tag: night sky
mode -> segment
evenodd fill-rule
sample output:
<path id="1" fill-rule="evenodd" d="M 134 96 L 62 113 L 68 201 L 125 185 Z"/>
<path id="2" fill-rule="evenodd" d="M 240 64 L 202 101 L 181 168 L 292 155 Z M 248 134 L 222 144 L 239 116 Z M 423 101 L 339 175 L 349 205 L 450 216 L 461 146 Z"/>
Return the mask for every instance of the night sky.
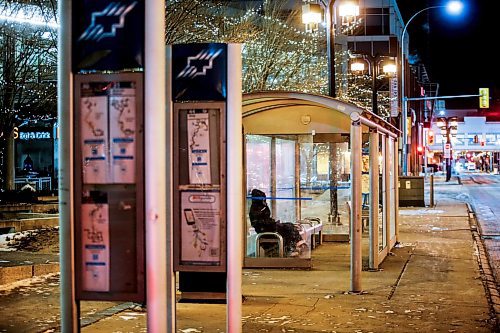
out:
<path id="1" fill-rule="evenodd" d="M 445 13 L 444 8 L 430 9 L 418 15 L 408 26 L 411 54 L 417 51 L 425 65 L 431 82 L 439 83 L 439 95 L 443 96 L 450 95 L 477 94 L 480 87 L 490 87 L 490 96 L 498 100 L 500 84 L 500 58 L 496 49 L 500 47 L 500 15 L 496 9 L 498 2 L 493 0 L 463 0 L 465 5 L 463 13 L 458 17 L 453 17 Z M 405 0 L 397 0 L 405 22 L 416 12 L 424 8 L 445 3 L 443 0 L 429 0 L 425 1 Z M 447 100 L 447 108 L 478 108 L 477 98 L 462 98 L 458 99 Z"/>

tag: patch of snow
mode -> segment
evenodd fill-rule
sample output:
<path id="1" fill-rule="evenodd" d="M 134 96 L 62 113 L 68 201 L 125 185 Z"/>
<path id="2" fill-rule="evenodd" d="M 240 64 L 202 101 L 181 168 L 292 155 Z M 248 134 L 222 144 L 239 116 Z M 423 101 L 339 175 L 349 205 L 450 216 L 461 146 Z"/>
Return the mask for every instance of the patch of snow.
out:
<path id="1" fill-rule="evenodd" d="M 17 233 L 7 233 L 9 234 L 4 234 L 0 235 L 0 251 L 14 251 L 15 249 L 9 247 L 8 245 L 10 241 L 14 236 Z M 10 240 L 7 240 L 8 239 Z"/>
<path id="2" fill-rule="evenodd" d="M 48 274 L 39 276 L 35 276 L 31 278 L 21 280 L 6 284 L 0 285 L 0 292 L 5 291 L 11 291 L 14 289 L 22 287 L 28 287 L 35 283 L 38 283 L 46 281 L 50 277 L 59 275 L 61 273 L 52 273 Z"/>
<path id="3" fill-rule="evenodd" d="M 444 228 L 436 227 L 433 226 L 431 229 L 433 231 L 441 231 L 448 230 L 448 228 Z"/>
<path id="4" fill-rule="evenodd" d="M 443 210 L 431 209 L 400 209 L 399 212 L 400 215 L 426 215 L 443 214 L 444 212 Z"/>

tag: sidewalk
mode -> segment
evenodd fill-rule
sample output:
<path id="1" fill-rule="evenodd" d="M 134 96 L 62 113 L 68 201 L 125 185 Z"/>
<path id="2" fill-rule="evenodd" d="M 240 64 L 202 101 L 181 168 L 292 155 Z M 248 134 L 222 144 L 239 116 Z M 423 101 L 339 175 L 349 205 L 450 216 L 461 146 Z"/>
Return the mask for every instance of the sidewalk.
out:
<path id="1" fill-rule="evenodd" d="M 384 262 L 378 272 L 362 271 L 362 286 L 365 292 L 359 295 L 349 294 L 349 243 L 325 243 L 313 251 L 313 269 L 309 271 L 293 270 L 244 270 L 243 285 L 243 332 L 292 332 L 296 333 L 315 332 L 499 332 L 492 319 L 478 264 L 477 251 L 474 245 L 469 224 L 469 216 L 466 204 L 438 197 L 434 208 L 400 208 L 400 244 Z M 176 312 L 178 332 L 225 332 L 226 305 L 178 303 Z M 140 332 L 145 330 L 146 313 L 126 310 L 84 328 L 82 332 Z M 450 182 L 442 184 L 438 177 L 436 184 L 446 186 L 458 183 L 455 176 Z"/>
<path id="2" fill-rule="evenodd" d="M 362 287 L 364 292 L 358 295 L 349 294 L 350 283 L 349 268 L 351 246 L 347 243 L 324 243 L 312 252 L 313 270 L 244 270 L 243 283 L 243 309 L 242 332 L 247 333 L 365 332 L 500 332 L 495 325 L 483 283 L 478 258 L 480 251 L 475 244 L 469 223 L 467 205 L 453 199 L 460 191 L 456 176 L 449 182 L 444 182 L 444 178 L 435 177 L 436 206 L 432 208 L 400 208 L 400 244 L 382 264 L 378 272 L 362 271 Z M 107 304 L 108 310 L 83 311 L 82 332 L 146 332 L 146 322 L 147 312 L 126 304 Z M 190 333 L 226 333 L 226 305 L 208 304 L 178 303 L 176 313 L 177 332 Z M 364 261 L 367 261 L 367 238 L 364 236 L 365 247 L 363 251 Z M 97 302 L 82 302 L 82 307 L 86 307 Z M 450 194 L 451 188 L 456 188 L 455 194 Z"/>

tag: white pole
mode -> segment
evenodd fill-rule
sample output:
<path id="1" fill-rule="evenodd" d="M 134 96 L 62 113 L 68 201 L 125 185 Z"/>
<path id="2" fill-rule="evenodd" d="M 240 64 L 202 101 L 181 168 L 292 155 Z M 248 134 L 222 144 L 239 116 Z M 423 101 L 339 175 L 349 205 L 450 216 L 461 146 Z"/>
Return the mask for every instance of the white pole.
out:
<path id="1" fill-rule="evenodd" d="M 243 233 L 243 201 L 244 196 L 242 184 L 243 167 L 242 136 L 242 81 L 241 44 L 228 44 L 228 92 L 226 113 L 227 117 L 227 199 L 227 291 L 226 324 L 228 333 L 242 333 L 241 319 L 242 315 L 242 271 L 243 249 L 242 241 Z"/>
<path id="2" fill-rule="evenodd" d="M 58 15 L 60 22 L 58 37 L 58 116 L 60 140 L 59 149 L 59 179 L 58 183 L 59 209 L 60 274 L 60 286 L 61 294 L 60 298 L 61 312 L 61 331 L 67 333 L 78 332 L 78 312 L 75 298 L 74 269 L 74 221 L 73 172 L 74 168 L 73 163 L 73 80 L 71 69 L 71 40 L 72 28 L 71 21 L 72 1 L 58 1 Z"/>
<path id="3" fill-rule="evenodd" d="M 150 0 L 145 2 L 145 69 L 144 73 L 145 135 L 145 222 L 146 244 L 146 266 L 147 324 L 148 332 L 156 333 L 175 332 L 175 303 L 167 307 L 167 302 L 171 302 L 172 293 L 171 289 L 174 284 L 172 280 L 171 265 L 172 257 L 170 249 L 171 243 L 167 241 L 167 224 L 170 228 L 171 219 L 166 212 L 170 212 L 171 200 L 169 189 L 171 182 L 170 158 L 167 163 L 167 156 L 170 156 L 170 139 L 167 143 L 167 131 L 170 135 L 171 122 L 167 122 L 166 109 L 166 58 L 164 32 L 165 0 Z"/>
<path id="4" fill-rule="evenodd" d="M 360 117 L 358 113 L 355 112 L 351 114 L 351 136 L 350 140 L 351 146 L 351 192 L 352 210 L 350 223 L 351 231 L 351 256 L 350 260 L 351 286 L 351 292 L 361 292 L 361 285 L 362 259 L 361 236 L 361 196 L 362 190 L 361 186 L 362 164 L 362 131 Z"/>

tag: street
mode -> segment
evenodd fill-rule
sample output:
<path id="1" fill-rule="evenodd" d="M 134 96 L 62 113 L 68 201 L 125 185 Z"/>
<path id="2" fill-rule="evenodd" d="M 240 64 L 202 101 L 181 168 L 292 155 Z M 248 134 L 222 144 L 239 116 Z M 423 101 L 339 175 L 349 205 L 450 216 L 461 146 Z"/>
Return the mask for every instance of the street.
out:
<path id="1" fill-rule="evenodd" d="M 479 174 L 467 173 L 460 176 L 464 189 L 467 189 L 470 199 L 470 203 L 474 210 L 480 227 L 480 232 L 489 256 L 491 266 L 498 282 L 500 275 L 500 183 L 500 175 L 490 174 Z"/>

